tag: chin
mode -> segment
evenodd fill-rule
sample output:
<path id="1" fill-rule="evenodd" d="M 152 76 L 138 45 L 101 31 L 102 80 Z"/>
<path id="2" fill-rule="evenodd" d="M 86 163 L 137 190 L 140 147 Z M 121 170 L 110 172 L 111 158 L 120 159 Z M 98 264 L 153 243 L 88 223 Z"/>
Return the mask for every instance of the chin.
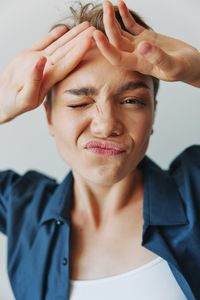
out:
<path id="1" fill-rule="evenodd" d="M 122 168 L 113 167 L 113 169 L 110 165 L 108 166 L 104 166 L 106 165 L 102 166 L 96 166 L 96 167 L 92 169 L 94 170 L 90 169 L 90 174 L 88 171 L 84 172 L 85 174 L 84 173 L 86 179 L 95 184 L 105 186 L 109 186 L 115 184 L 120 181 L 129 174 L 130 170 L 125 170 L 124 167 Z"/>

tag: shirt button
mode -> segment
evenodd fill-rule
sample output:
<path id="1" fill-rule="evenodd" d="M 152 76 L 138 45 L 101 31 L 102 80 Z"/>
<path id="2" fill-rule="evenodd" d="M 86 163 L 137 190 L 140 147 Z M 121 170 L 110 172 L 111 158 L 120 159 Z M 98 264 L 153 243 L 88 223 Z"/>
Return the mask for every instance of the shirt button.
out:
<path id="1" fill-rule="evenodd" d="M 66 257 L 64 257 L 62 261 L 62 263 L 63 265 L 67 265 L 68 261 Z"/>
<path id="2" fill-rule="evenodd" d="M 63 221 L 59 220 L 61 219 L 56 219 L 56 224 L 59 225 L 63 224 Z"/>

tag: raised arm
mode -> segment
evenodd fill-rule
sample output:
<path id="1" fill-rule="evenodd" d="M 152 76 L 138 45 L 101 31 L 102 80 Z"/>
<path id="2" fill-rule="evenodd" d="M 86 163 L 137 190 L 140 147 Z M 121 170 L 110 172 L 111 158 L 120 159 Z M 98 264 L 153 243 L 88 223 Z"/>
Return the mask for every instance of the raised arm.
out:
<path id="1" fill-rule="evenodd" d="M 59 81 L 63 79 L 78 65 L 90 46 L 92 41 L 92 33 L 95 28 L 90 26 L 88 22 L 84 22 L 69 30 L 64 26 L 56 27 L 39 42 L 29 49 L 26 49 L 17 55 L 14 60 L 10 63 L 0 76 L 0 124 L 10 121 L 19 115 L 37 108 L 43 101 L 49 90 Z"/>
<path id="2" fill-rule="evenodd" d="M 39 42 L 29 49 L 27 49 L 18 54 L 14 59 L 7 67 L 0 76 L 0 124 L 10 121 L 19 115 L 37 108 L 43 101 L 49 90 L 59 81 L 63 79 L 78 65 L 90 46 L 92 41 L 92 33 L 95 28 L 90 26 L 88 22 L 84 22 L 69 30 L 63 26 L 56 28 L 48 34 Z M 11 170 L 0 171 L 0 231 L 7 234 L 7 221 L 10 209 L 12 206 L 10 199 L 12 197 L 12 188 L 22 179 L 21 175 Z"/>
<path id="3" fill-rule="evenodd" d="M 182 81 L 184 82 L 200 88 L 200 53 L 198 50 L 182 41 L 166 36 L 162 35 L 151 30 L 146 29 L 137 23 L 132 16 L 123 0 L 119 0 L 119 11 L 124 24 L 126 28 L 130 33 L 125 32 L 120 26 L 115 17 L 114 10 L 112 3 L 104 0 L 103 4 L 104 14 L 104 24 L 107 37 L 101 32 L 97 30 L 93 32 L 93 36 L 99 49 L 105 57 L 109 60 L 111 64 L 122 66 L 126 69 L 140 72 L 140 73 L 153 76 L 159 79 L 167 81 Z"/>

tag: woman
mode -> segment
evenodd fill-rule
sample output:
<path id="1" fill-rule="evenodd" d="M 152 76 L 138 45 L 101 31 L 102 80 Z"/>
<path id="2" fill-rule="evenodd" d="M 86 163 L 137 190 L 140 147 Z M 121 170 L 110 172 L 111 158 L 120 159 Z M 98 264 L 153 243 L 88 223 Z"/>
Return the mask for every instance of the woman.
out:
<path id="1" fill-rule="evenodd" d="M 199 279 L 200 275 L 200 256 L 198 251 L 200 244 L 200 189 L 198 184 L 200 173 L 200 146 L 194 146 L 187 149 L 176 158 L 171 165 L 169 171 L 163 171 L 145 155 L 153 128 L 156 105 L 155 97 L 158 89 L 158 80 L 181 81 L 200 88 L 200 53 L 193 47 L 181 41 L 155 33 L 138 17 L 129 11 L 123 1 L 119 1 L 119 13 L 115 15 L 113 5 L 106 0 L 103 4 L 103 20 L 100 24 L 91 16 L 95 8 L 88 15 L 83 9 L 78 18 L 78 25 L 69 30 L 64 26 L 57 27 L 41 41 L 31 48 L 24 51 L 10 64 L 1 76 L 0 83 L 0 122 L 5 123 L 25 112 L 37 108 L 49 94 L 45 106 L 50 134 L 54 136 L 60 155 L 72 169 L 61 184 L 38 172 L 30 171 L 22 176 L 12 171 L 5 171 L 0 173 L 0 228 L 8 237 L 8 271 L 11 283 L 16 299 L 138 299 L 160 299 L 164 300 L 181 299 L 200 299 Z M 106 38 L 103 32 L 102 23 L 105 27 Z M 89 22 L 83 22 L 86 15 Z"/>

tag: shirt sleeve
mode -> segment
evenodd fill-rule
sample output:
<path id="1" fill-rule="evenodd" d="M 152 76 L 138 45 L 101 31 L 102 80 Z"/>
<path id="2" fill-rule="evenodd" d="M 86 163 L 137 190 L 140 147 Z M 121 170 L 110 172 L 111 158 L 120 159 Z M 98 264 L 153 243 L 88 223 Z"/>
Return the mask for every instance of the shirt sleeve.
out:
<path id="1" fill-rule="evenodd" d="M 198 183 L 198 187 L 199 186 L 200 172 L 200 145 L 194 145 L 187 148 L 174 159 L 170 165 L 169 170 L 172 175 L 178 175 L 182 174 L 181 178 L 182 182 L 183 183 L 184 183 L 184 179 L 188 179 L 188 175 L 189 177 L 190 175 L 191 183 Z"/>
<path id="2" fill-rule="evenodd" d="M 177 185 L 181 194 L 182 198 L 185 202 L 185 206 L 187 207 L 187 212 L 194 223 L 196 222 L 200 225 L 200 145 L 194 145 L 187 148 L 174 159 L 170 165 L 169 170 L 170 175 L 174 178 Z"/>
<path id="3" fill-rule="evenodd" d="M 19 180 L 21 176 L 17 173 L 11 170 L 8 170 L 0 172 L 0 232 L 6 234 L 6 225 L 7 213 L 8 199 L 8 195 L 10 191 L 18 180 Z"/>
<path id="4" fill-rule="evenodd" d="M 44 174 L 34 170 L 30 170 L 25 173 L 21 175 L 16 172 L 12 170 L 7 170 L 0 172 L 0 232 L 8 236 L 9 232 L 18 231 L 20 232 L 20 229 L 25 221 L 25 217 L 32 208 L 34 213 L 39 215 L 42 214 L 42 209 L 45 209 L 45 204 L 57 185 L 56 180 L 51 178 Z M 40 204 L 42 198 L 43 205 Z"/>

